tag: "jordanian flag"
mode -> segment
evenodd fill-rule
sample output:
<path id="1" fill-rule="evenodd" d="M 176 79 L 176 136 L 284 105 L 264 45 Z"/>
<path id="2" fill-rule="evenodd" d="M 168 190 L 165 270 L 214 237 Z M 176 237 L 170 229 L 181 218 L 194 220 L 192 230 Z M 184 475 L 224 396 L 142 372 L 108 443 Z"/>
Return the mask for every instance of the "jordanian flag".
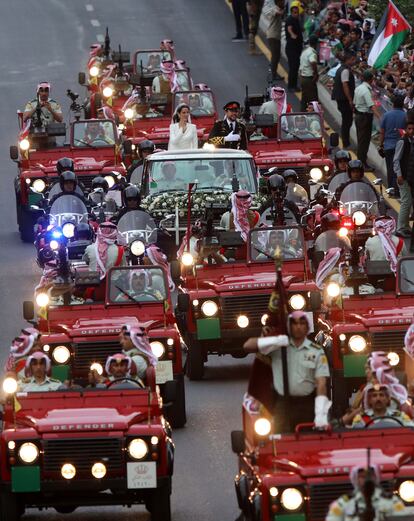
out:
<path id="1" fill-rule="evenodd" d="M 370 49 L 368 57 L 368 65 L 376 69 L 381 69 L 385 68 L 392 56 L 398 49 L 400 45 L 404 42 L 407 36 L 411 31 L 411 27 L 392 1 L 390 0 L 387 8 L 382 18 L 379 26 L 377 30 Z"/>

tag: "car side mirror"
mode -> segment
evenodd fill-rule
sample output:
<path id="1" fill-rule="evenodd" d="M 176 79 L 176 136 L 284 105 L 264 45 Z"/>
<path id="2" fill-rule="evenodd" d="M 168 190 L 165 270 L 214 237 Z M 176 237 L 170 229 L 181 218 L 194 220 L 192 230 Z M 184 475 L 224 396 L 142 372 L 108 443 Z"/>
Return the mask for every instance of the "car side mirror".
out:
<path id="1" fill-rule="evenodd" d="M 338 133 L 334 132 L 330 134 L 329 139 L 330 147 L 335 147 L 339 146 L 339 137 Z"/>
<path id="2" fill-rule="evenodd" d="M 237 454 L 243 453 L 244 452 L 246 447 L 245 442 L 245 436 L 244 431 L 232 431 L 231 434 L 231 441 L 232 451 Z"/>
<path id="3" fill-rule="evenodd" d="M 17 161 L 19 157 L 18 147 L 14 145 L 13 145 L 11 146 L 10 147 L 10 152 L 9 150 L 10 155 L 10 159 L 14 161 Z"/>
<path id="4" fill-rule="evenodd" d="M 165 381 L 163 392 L 162 394 L 164 403 L 171 403 L 177 400 L 177 382 L 174 380 L 170 380 L 166 382 Z"/>
<path id="5" fill-rule="evenodd" d="M 23 304 L 23 316 L 26 321 L 30 321 L 34 319 L 35 314 L 34 309 L 34 305 L 33 301 L 24 301 Z"/>
<path id="6" fill-rule="evenodd" d="M 181 274 L 181 269 L 180 262 L 176 260 L 172 261 L 171 260 L 170 267 L 171 277 L 174 282 L 178 282 L 180 280 Z"/>
<path id="7" fill-rule="evenodd" d="M 83 86 L 84 85 L 86 84 L 86 77 L 85 72 L 79 72 L 78 75 L 78 80 L 79 84 Z"/>
<path id="8" fill-rule="evenodd" d="M 130 140 L 126 140 L 123 144 L 123 149 L 125 154 L 129 155 L 132 154 L 132 142 Z"/>
<path id="9" fill-rule="evenodd" d="M 310 294 L 310 303 L 311 309 L 312 311 L 316 311 L 320 310 L 322 302 L 322 298 L 321 293 L 320 291 L 311 291 Z"/>
<path id="10" fill-rule="evenodd" d="M 190 307 L 190 296 L 187 294 L 183 293 L 179 293 L 177 297 L 177 307 L 180 312 L 184 313 L 188 312 L 188 311 Z"/>

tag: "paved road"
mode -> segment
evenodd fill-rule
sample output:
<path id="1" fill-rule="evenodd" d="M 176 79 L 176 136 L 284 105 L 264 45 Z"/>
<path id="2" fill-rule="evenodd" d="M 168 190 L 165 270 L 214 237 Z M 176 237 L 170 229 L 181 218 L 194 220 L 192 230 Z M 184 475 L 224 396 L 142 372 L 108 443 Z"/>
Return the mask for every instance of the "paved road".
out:
<path id="1" fill-rule="evenodd" d="M 178 56 L 186 59 L 196 82 L 206 82 L 216 93 L 220 105 L 231 98 L 242 99 L 247 81 L 252 91 L 261 92 L 266 81 L 267 63 L 264 57 L 247 56 L 247 44 L 230 42 L 234 32 L 232 16 L 223 0 L 153 0 L 149 1 L 123 0 L 117 3 L 109 0 L 45 0 L 28 2 L 24 0 L 3 0 L 2 11 L 0 82 L 2 93 L 0 100 L 0 160 L 2 165 L 0 199 L 1 214 L 0 239 L 0 294 L 2 359 L 6 356 L 10 340 L 22 325 L 21 302 L 30 297 L 40 273 L 34 264 L 34 247 L 20 243 L 15 222 L 15 207 L 12 186 L 15 169 L 8 155 L 9 145 L 14 143 L 17 127 L 15 110 L 23 107 L 25 101 L 34 97 L 34 89 L 39 80 L 51 80 L 53 88 L 53 96 L 68 109 L 65 93 L 68 87 L 80 92 L 82 88 L 76 85 L 77 72 L 84 69 L 89 44 L 105 32 L 105 26 L 109 24 L 113 45 L 121 43 L 124 50 L 157 46 L 162 38 L 169 37 L 175 41 Z M 229 430 L 239 427 L 241 398 L 246 386 L 248 362 L 214 358 L 207 371 L 206 380 L 200 383 L 187 383 L 188 415 L 189 420 L 186 428 L 174 434 L 177 458 L 173 486 L 173 516 L 175 521 L 218 521 L 235 519 L 237 511 L 232 479 L 236 470 L 235 458 L 230 451 Z M 127 509 L 117 508 L 93 509 L 89 507 L 64 516 L 50 512 L 29 511 L 24 518 L 31 521 L 42 520 L 112 521 L 115 514 L 120 521 L 150 519 L 142 508 Z"/>

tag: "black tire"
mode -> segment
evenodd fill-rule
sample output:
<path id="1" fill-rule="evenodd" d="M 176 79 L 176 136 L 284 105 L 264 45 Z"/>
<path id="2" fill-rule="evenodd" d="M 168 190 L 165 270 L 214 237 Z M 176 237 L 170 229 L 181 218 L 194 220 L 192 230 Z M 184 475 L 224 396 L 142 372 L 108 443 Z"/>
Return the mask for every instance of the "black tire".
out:
<path id="1" fill-rule="evenodd" d="M 151 521 L 171 521 L 171 511 L 170 496 L 171 492 L 169 486 L 164 486 L 159 489 L 153 492 L 150 502 Z"/>
<path id="2" fill-rule="evenodd" d="M 34 228 L 33 215 L 25 210 L 21 208 L 20 217 L 20 224 L 19 226 L 21 239 L 23 242 L 32 243 L 34 242 Z"/>
<path id="3" fill-rule="evenodd" d="M 165 411 L 165 415 L 167 419 L 173 428 L 182 428 L 186 423 L 186 411 L 185 392 L 185 388 L 184 379 L 183 375 L 179 375 L 176 379 L 177 383 L 177 397 L 171 406 L 167 407 Z"/>
<path id="4" fill-rule="evenodd" d="M 24 512 L 24 506 L 18 506 L 17 498 L 15 494 L 5 490 L 0 491 L 0 521 L 18 521 Z"/>
<path id="5" fill-rule="evenodd" d="M 202 347 L 199 342 L 192 341 L 192 342 L 187 344 L 188 346 L 188 350 L 186 368 L 186 373 L 189 379 L 194 381 L 201 380 L 204 375 L 204 355 Z"/>

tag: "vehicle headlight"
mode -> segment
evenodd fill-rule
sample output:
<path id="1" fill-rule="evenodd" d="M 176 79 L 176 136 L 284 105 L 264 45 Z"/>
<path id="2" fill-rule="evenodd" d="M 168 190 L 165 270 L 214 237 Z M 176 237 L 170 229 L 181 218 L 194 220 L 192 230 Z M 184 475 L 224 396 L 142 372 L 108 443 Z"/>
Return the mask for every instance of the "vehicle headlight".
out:
<path id="1" fill-rule="evenodd" d="M 414 481 L 410 480 L 406 480 L 401 483 L 398 489 L 399 496 L 405 501 L 405 502 L 410 503 L 414 502 Z"/>
<path id="2" fill-rule="evenodd" d="M 26 151 L 29 150 L 30 146 L 30 142 L 26 137 L 19 142 L 19 146 L 22 151 Z"/>
<path id="3" fill-rule="evenodd" d="M 49 301 L 49 296 L 46 294 L 48 293 L 40 293 L 36 295 L 36 302 L 39 307 L 44 307 L 48 305 Z"/>
<path id="4" fill-rule="evenodd" d="M 188 252 L 185 252 L 181 257 L 181 261 L 184 266 L 188 267 L 193 265 L 194 263 L 194 258 L 192 254 Z"/>
<path id="5" fill-rule="evenodd" d="M 212 317 L 218 313 L 218 307 L 217 303 L 211 300 L 207 300 L 203 302 L 201 306 L 201 310 L 204 315 L 208 317 Z"/>
<path id="6" fill-rule="evenodd" d="M 144 458 L 148 452 L 148 447 L 146 443 L 143 439 L 137 438 L 138 439 L 134 439 L 129 443 L 128 448 L 128 452 L 131 457 L 138 460 Z"/>
<path id="7" fill-rule="evenodd" d="M 145 245 L 142 241 L 138 240 L 134 240 L 131 244 L 130 246 L 130 250 L 132 254 L 136 256 L 140 256 L 144 254 L 145 250 Z"/>
<path id="8" fill-rule="evenodd" d="M 98 66 L 94 65 L 89 69 L 89 75 L 92 77 L 97 77 L 99 74 L 100 70 Z"/>
<path id="9" fill-rule="evenodd" d="M 306 301 L 302 294 L 295 294 L 290 297 L 289 302 L 290 307 L 295 310 L 302 310 L 306 305 Z"/>
<path id="10" fill-rule="evenodd" d="M 323 167 L 325 172 L 328 172 L 330 169 L 331 168 L 327 165 L 326 165 Z"/>
<path id="11" fill-rule="evenodd" d="M 346 237 L 348 234 L 349 233 L 347 228 L 345 227 L 341 227 L 338 232 L 338 236 L 344 238 L 342 237 Z"/>
<path id="12" fill-rule="evenodd" d="M 267 314 L 263 314 L 261 318 L 261 323 L 264 327 L 265 326 L 269 317 L 269 315 Z"/>
<path id="13" fill-rule="evenodd" d="M 321 169 L 319 168 L 312 168 L 310 171 L 310 176 L 313 181 L 317 182 L 321 180 L 323 176 L 323 173 Z"/>
<path id="14" fill-rule="evenodd" d="M 249 318 L 245 315 L 239 315 L 237 319 L 237 324 L 240 328 L 244 328 L 248 327 L 249 323 Z"/>
<path id="15" fill-rule="evenodd" d="M 124 115 L 126 119 L 132 119 L 134 115 L 134 110 L 131 108 L 126 108 L 124 112 Z"/>
<path id="16" fill-rule="evenodd" d="M 260 436 L 265 436 L 269 434 L 271 430 L 271 422 L 266 418 L 260 418 L 255 421 L 254 425 L 254 429 L 256 433 Z"/>
<path id="17" fill-rule="evenodd" d="M 92 467 L 91 472 L 93 476 L 97 479 L 101 479 L 105 476 L 107 471 L 106 467 L 103 463 L 99 462 L 96 462 Z"/>
<path id="18" fill-rule="evenodd" d="M 107 182 L 108 183 L 108 187 L 111 188 L 114 186 L 115 182 L 115 181 L 114 177 L 110 175 L 108 175 L 104 176 L 104 178 Z"/>
<path id="19" fill-rule="evenodd" d="M 395 352 L 389 352 L 387 355 L 387 357 L 391 366 L 397 366 L 400 361 L 400 356 Z"/>
<path id="20" fill-rule="evenodd" d="M 38 193 L 42 193 L 45 189 L 46 188 L 46 184 L 44 180 L 42 179 L 35 179 L 32 184 L 32 187 L 34 191 Z"/>
<path id="21" fill-rule="evenodd" d="M 339 284 L 335 282 L 332 282 L 327 285 L 327 292 L 328 296 L 334 298 L 339 296 L 341 291 Z"/>
<path id="22" fill-rule="evenodd" d="M 174 344 L 174 338 L 171 337 L 167 339 L 167 345 L 169 346 L 173 346 Z"/>
<path id="23" fill-rule="evenodd" d="M 57 250 L 59 247 L 59 242 L 57 240 L 53 239 L 52 239 L 49 244 L 49 245 L 52 251 L 53 250 Z"/>
<path id="24" fill-rule="evenodd" d="M 364 351 L 367 345 L 365 338 L 360 335 L 352 335 L 348 341 L 348 345 L 353 352 L 358 353 Z"/>
<path id="25" fill-rule="evenodd" d="M 304 501 L 303 495 L 298 489 L 294 488 L 287 488 L 282 492 L 281 497 L 281 503 L 284 508 L 291 511 L 298 510 L 302 505 Z"/>
<path id="26" fill-rule="evenodd" d="M 101 364 L 97 362 L 95 362 L 91 364 L 90 369 L 92 371 L 96 371 L 100 377 L 103 373 L 103 368 Z"/>
<path id="27" fill-rule="evenodd" d="M 38 458 L 39 454 L 39 450 L 37 446 L 33 443 L 29 442 L 26 442 L 21 445 L 18 452 L 19 457 L 24 463 L 28 463 L 28 464 L 32 463 Z"/>
<path id="28" fill-rule="evenodd" d="M 68 222 L 62 225 L 62 232 L 65 238 L 69 239 L 74 237 L 75 225 L 74 223 Z"/>
<path id="29" fill-rule="evenodd" d="M 68 480 L 70 480 L 74 478 L 76 474 L 76 470 L 75 466 L 69 463 L 65 463 L 61 468 L 61 473 L 62 477 Z"/>
<path id="30" fill-rule="evenodd" d="M 274 498 L 278 496 L 279 491 L 277 487 L 270 487 L 269 492 L 270 496 Z"/>
<path id="31" fill-rule="evenodd" d="M 3 391 L 7 394 L 13 394 L 17 391 L 18 384 L 16 379 L 12 377 L 6 377 L 3 382 Z"/>
<path id="32" fill-rule="evenodd" d="M 111 97 L 113 94 L 113 88 L 111 87 L 105 87 L 102 92 L 103 92 L 103 96 L 107 98 Z"/>
<path id="33" fill-rule="evenodd" d="M 154 342 L 150 342 L 151 349 L 153 353 L 157 358 L 161 358 L 165 352 L 165 348 L 163 344 L 159 341 L 152 341 Z"/>
<path id="34" fill-rule="evenodd" d="M 362 226 L 366 221 L 366 216 L 364 212 L 360 211 L 357 211 L 353 213 L 352 218 L 356 226 Z"/>
<path id="35" fill-rule="evenodd" d="M 71 354 L 67 346 L 61 345 L 62 346 L 58 346 L 53 350 L 52 355 L 53 360 L 57 363 L 62 364 L 66 363 L 69 359 Z"/>

